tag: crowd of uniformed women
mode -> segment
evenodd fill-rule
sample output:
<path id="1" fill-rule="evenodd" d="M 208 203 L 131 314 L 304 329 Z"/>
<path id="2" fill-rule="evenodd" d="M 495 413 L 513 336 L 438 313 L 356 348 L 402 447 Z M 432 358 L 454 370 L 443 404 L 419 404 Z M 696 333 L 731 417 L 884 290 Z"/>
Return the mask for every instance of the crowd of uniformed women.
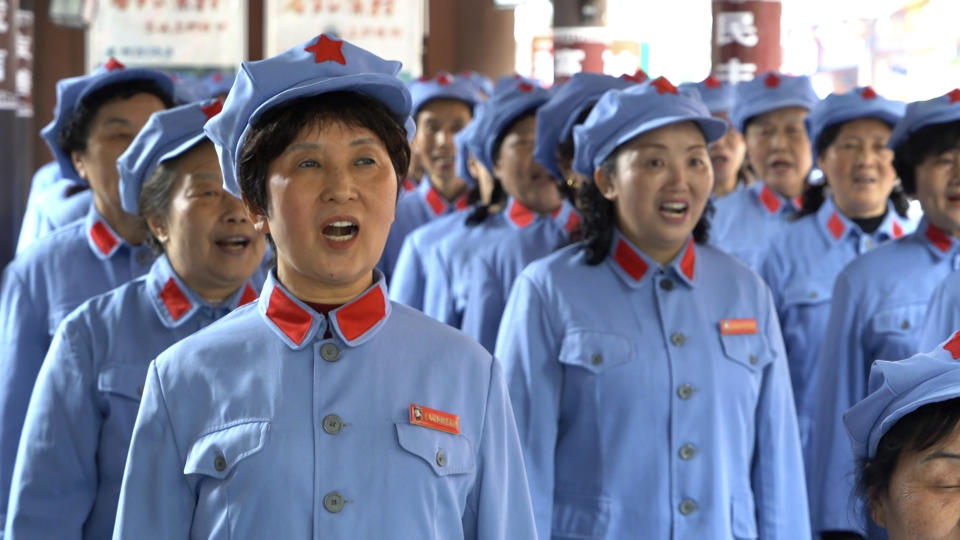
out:
<path id="1" fill-rule="evenodd" d="M 768 72 L 732 87 L 715 79 L 677 85 L 662 77 L 581 73 L 548 90 L 527 77 L 444 73 L 403 84 L 399 64 L 329 35 L 319 35 L 273 58 L 241 64 L 235 80 L 185 100 L 169 75 L 108 60 L 96 72 L 59 81 L 54 119 L 42 132 L 56 160 L 36 172 L 16 258 L 4 270 L 0 300 L 0 514 L 5 538 L 887 538 L 960 538 L 960 287 L 960 109 L 960 90 L 905 105 L 864 87 L 818 99 L 807 77 Z"/>

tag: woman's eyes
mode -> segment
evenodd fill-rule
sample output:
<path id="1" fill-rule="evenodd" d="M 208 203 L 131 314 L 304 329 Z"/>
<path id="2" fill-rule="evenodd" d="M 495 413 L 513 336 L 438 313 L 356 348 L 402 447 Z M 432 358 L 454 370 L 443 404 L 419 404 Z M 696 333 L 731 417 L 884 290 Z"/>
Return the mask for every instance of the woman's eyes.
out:
<path id="1" fill-rule="evenodd" d="M 353 162 L 358 165 L 372 165 L 376 164 L 376 162 L 373 158 L 367 157 L 363 157 L 358 159 Z"/>
<path id="2" fill-rule="evenodd" d="M 311 159 L 306 159 L 298 162 L 298 168 L 314 168 L 319 167 L 319 163 L 315 160 Z"/>

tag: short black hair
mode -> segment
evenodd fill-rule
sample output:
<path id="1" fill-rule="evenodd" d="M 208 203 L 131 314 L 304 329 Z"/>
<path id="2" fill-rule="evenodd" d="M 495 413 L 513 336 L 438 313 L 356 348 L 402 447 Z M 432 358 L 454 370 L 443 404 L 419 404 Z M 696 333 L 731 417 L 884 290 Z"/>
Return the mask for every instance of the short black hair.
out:
<path id="1" fill-rule="evenodd" d="M 82 152 L 86 150 L 86 146 L 93 120 L 101 108 L 109 102 L 120 99 L 128 99 L 137 94 L 144 93 L 153 95 L 160 99 L 166 109 L 174 106 L 173 96 L 164 91 L 156 81 L 149 79 L 133 79 L 108 85 L 93 91 L 82 99 L 76 106 L 72 115 L 62 130 L 58 133 L 58 144 L 62 151 L 69 156 L 74 151 Z"/>
<path id="2" fill-rule="evenodd" d="M 894 149 L 895 154 L 893 164 L 907 194 L 916 195 L 916 183 L 915 170 L 927 157 L 937 155 L 954 148 L 960 147 L 960 120 L 950 122 L 927 125 L 910 135 Z"/>
<path id="3" fill-rule="evenodd" d="M 385 146 L 396 174 L 399 198 L 400 188 L 409 166 L 411 154 L 405 127 L 383 103 L 366 95 L 355 92 L 341 91 L 293 99 L 269 110 L 251 126 L 237 158 L 237 179 L 243 196 L 249 204 L 266 214 L 268 205 L 266 184 L 269 165 L 307 128 L 335 123 L 368 129 L 376 135 Z"/>

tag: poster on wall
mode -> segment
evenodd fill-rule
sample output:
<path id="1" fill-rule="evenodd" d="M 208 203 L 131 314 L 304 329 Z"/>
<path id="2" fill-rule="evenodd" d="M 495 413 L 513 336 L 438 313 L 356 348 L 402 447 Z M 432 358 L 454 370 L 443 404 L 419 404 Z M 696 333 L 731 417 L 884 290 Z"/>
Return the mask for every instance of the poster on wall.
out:
<path id="1" fill-rule="evenodd" d="M 247 0 L 99 0 L 96 5 L 87 36 L 87 70 L 91 71 L 110 57 L 115 57 L 126 65 L 162 68 L 216 68 L 235 69 L 246 56 L 247 42 Z"/>
<path id="2" fill-rule="evenodd" d="M 424 0 L 265 0 L 265 56 L 275 55 L 322 33 L 333 35 L 369 50 L 384 58 L 401 61 L 403 65 L 402 76 L 409 78 L 420 77 L 422 70 L 422 51 L 424 31 Z"/>

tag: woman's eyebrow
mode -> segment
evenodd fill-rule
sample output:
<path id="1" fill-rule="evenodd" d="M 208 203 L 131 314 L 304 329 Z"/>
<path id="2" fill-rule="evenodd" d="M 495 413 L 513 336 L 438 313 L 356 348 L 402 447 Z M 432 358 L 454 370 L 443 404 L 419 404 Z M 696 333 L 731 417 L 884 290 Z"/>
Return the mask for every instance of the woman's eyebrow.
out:
<path id="1" fill-rule="evenodd" d="M 350 146 L 358 146 L 370 144 L 376 144 L 376 140 L 374 138 L 367 137 L 361 138 L 353 140 L 350 144 Z"/>
<path id="2" fill-rule="evenodd" d="M 921 462 L 927 462 L 936 459 L 953 459 L 960 460 L 960 454 L 957 454 L 940 450 L 932 453 L 925 457 Z"/>

